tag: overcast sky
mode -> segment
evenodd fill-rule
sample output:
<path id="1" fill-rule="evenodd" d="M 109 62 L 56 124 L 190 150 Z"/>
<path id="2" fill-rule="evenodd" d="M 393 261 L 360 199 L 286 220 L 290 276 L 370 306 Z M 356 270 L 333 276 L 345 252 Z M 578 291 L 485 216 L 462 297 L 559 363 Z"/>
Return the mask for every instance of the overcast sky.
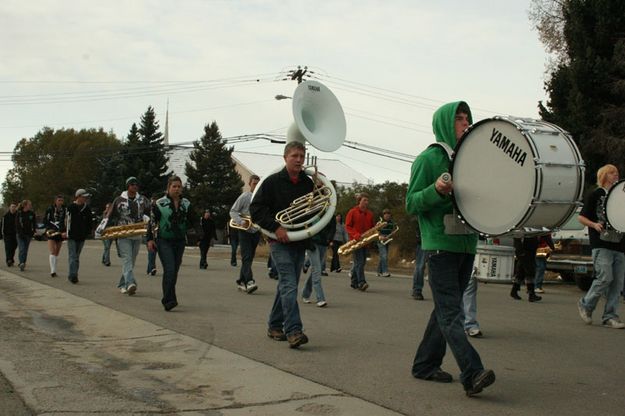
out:
<path id="1" fill-rule="evenodd" d="M 474 113 L 474 121 L 502 113 L 537 118 L 537 101 L 546 99 L 543 89 L 546 54 L 527 16 L 529 2 L 515 0 L 433 1 L 210 1 L 108 0 L 104 2 L 48 0 L 5 0 L 0 3 L 0 34 L 4 44 L 0 51 L 0 176 L 1 180 L 12 165 L 9 154 L 19 139 L 35 135 L 44 125 L 57 129 L 102 127 L 122 138 L 151 104 L 164 128 L 166 106 L 169 99 L 169 143 L 189 142 L 202 136 L 204 125 L 216 120 L 224 137 L 263 133 L 284 134 L 292 119 L 291 100 L 275 101 L 275 94 L 291 95 L 297 83 L 281 80 L 287 70 L 307 64 L 340 100 L 347 118 L 347 140 L 416 156 L 432 141 L 431 115 L 444 102 L 466 99 Z M 344 147 L 330 154 L 309 151 L 322 157 L 340 159 L 376 182 L 388 181 L 407 182 L 411 163 L 379 157 Z M 236 150 L 280 154 L 283 146 L 260 140 L 235 145 Z"/>

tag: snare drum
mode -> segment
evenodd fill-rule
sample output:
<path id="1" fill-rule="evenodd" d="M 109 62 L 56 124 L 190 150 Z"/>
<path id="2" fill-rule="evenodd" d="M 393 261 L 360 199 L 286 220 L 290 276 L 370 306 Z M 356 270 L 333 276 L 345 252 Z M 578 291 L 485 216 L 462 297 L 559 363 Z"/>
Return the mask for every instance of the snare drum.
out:
<path id="1" fill-rule="evenodd" d="M 625 232 L 625 180 L 620 180 L 613 185 L 608 192 L 604 203 L 605 215 L 608 224 L 612 228 L 620 232 Z"/>
<path id="2" fill-rule="evenodd" d="M 506 117 L 495 117 L 483 120 L 470 127 L 456 148 L 451 167 L 453 182 L 453 199 L 460 219 L 473 230 L 485 235 L 513 234 L 518 235 L 546 232 L 565 223 L 581 203 L 584 181 L 584 163 L 577 147 L 567 132 L 552 124 L 533 119 Z"/>

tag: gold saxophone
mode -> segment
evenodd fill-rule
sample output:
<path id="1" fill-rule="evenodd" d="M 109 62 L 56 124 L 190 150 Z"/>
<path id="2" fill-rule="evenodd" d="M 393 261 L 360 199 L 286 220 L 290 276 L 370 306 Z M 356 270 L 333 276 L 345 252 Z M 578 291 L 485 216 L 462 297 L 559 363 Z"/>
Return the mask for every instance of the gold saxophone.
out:
<path id="1" fill-rule="evenodd" d="M 373 241 L 379 238 L 379 230 L 384 227 L 387 223 L 383 221 L 379 221 L 375 226 L 366 231 L 361 235 L 359 239 L 355 240 L 351 240 L 344 244 L 339 247 L 338 252 L 341 255 L 349 255 L 354 251 L 364 247 L 371 243 Z"/>
<path id="2" fill-rule="evenodd" d="M 103 230 L 100 238 L 104 240 L 126 238 L 143 235 L 147 234 L 147 230 L 148 222 L 144 221 L 144 222 L 108 227 Z"/>

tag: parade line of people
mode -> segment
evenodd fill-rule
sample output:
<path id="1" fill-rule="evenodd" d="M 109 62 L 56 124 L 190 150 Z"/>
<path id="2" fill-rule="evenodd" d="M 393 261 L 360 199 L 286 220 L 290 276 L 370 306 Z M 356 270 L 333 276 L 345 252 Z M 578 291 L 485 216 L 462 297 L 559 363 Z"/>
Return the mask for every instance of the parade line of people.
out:
<path id="1" fill-rule="evenodd" d="M 405 202 L 406 211 L 418 219 L 415 267 L 411 294 L 413 299 L 422 301 L 426 267 L 433 300 L 433 310 L 410 369 L 414 378 L 430 382 L 450 383 L 454 376 L 441 368 L 448 345 L 460 369 L 460 381 L 467 396 L 476 395 L 496 381 L 495 371 L 484 367 L 481 357 L 469 339 L 483 335 L 477 321 L 477 281 L 473 273 L 478 234 L 450 226 L 448 219 L 454 212 L 452 197 L 454 182 L 444 177 L 450 167 L 449 153 L 444 149 L 456 147 L 473 121 L 470 108 L 465 101 L 444 104 L 433 115 L 433 126 L 436 142 L 418 155 L 413 164 Z M 305 303 L 314 302 L 320 309 L 328 306 L 321 277 L 328 275 L 325 264 L 328 246 L 332 248 L 331 272 L 342 272 L 337 249 L 347 242 L 359 242 L 376 227 L 379 257 L 377 276 L 389 278 L 388 257 L 389 243 L 397 229 L 387 208 L 382 213 L 382 221 L 375 223 L 367 194 L 360 192 L 356 205 L 349 210 L 344 221 L 341 214 L 333 215 L 312 237 L 291 241 L 289 229 L 277 221 L 276 214 L 289 207 L 294 200 L 312 192 L 317 183 L 304 172 L 305 146 L 298 142 L 288 142 L 283 150 L 284 167 L 263 179 L 253 174 L 248 181 L 249 189 L 241 194 L 230 210 L 231 265 L 237 268 L 236 253 L 237 245 L 241 247 L 241 265 L 235 280 L 236 289 L 245 294 L 252 294 L 259 288 L 251 269 L 261 233 L 269 234 L 269 277 L 277 279 L 276 293 L 267 320 L 267 336 L 273 340 L 286 342 L 289 348 L 298 348 L 310 341 L 305 332 L 298 305 L 298 297 Z M 163 197 L 150 199 L 140 193 L 140 185 L 136 176 L 125 179 L 126 190 L 107 205 L 95 234 L 104 240 L 103 265 L 109 266 L 112 239 L 121 260 L 121 277 L 116 286 L 123 295 L 132 296 L 138 291 L 135 266 L 142 241 L 146 242 L 150 257 L 147 274 L 156 275 L 155 253 L 160 260 L 162 269 L 162 306 L 166 312 L 178 306 L 176 286 L 185 248 L 187 231 L 199 224 L 203 232 L 200 242 L 200 269 L 207 269 L 207 252 L 216 234 L 210 208 L 197 217 L 190 201 L 182 196 L 183 184 L 178 176 L 170 176 Z M 597 171 L 597 187 L 584 202 L 578 221 L 588 227 L 596 277 L 589 291 L 577 304 L 580 317 L 587 324 L 592 324 L 592 314 L 602 296 L 607 299 L 601 320 L 603 327 L 625 329 L 617 310 L 625 276 L 625 242 L 621 234 L 607 228 L 604 206 L 608 189 L 620 179 L 617 168 L 609 163 Z M 49 251 L 50 277 L 56 277 L 58 259 L 64 241 L 68 240 L 69 282 L 78 284 L 81 251 L 94 226 L 89 201 L 90 193 L 79 188 L 66 208 L 63 196 L 57 195 L 45 213 L 44 220 Z M 538 248 L 555 248 L 551 237 L 547 235 L 515 238 L 516 267 L 510 297 L 521 301 L 518 291 L 525 283 L 529 302 L 541 302 L 544 260 L 536 255 Z M 26 271 L 29 244 L 35 232 L 36 221 L 31 201 L 25 200 L 17 204 L 11 204 L 2 219 L 1 235 L 4 240 L 7 267 L 13 267 L 18 249 L 18 268 Z M 350 275 L 352 288 L 365 293 L 369 287 L 365 274 L 368 244 L 354 245 Z M 311 272 L 300 293 L 299 278 L 308 268 Z M 107 235 L 114 228 L 119 231 Z"/>

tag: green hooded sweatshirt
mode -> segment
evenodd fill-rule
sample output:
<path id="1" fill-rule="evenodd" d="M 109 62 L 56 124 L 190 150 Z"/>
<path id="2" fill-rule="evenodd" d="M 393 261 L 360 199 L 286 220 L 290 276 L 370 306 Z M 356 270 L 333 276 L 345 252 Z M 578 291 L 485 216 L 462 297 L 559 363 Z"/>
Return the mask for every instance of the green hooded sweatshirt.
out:
<path id="1" fill-rule="evenodd" d="M 449 171 L 450 165 L 447 154 L 440 146 L 431 146 L 421 153 L 412 164 L 410 181 L 406 197 L 406 207 L 407 213 L 418 215 L 422 241 L 422 249 L 427 250 L 440 250 L 452 252 L 476 254 L 477 234 L 447 235 L 444 231 L 444 216 L 453 213 L 453 204 L 450 195 L 443 196 L 435 190 L 435 182 L 442 173 Z M 453 149 L 456 145 L 455 128 L 455 119 L 457 108 L 463 102 L 459 101 L 443 105 L 433 115 L 433 129 L 437 142 L 444 142 Z M 472 115 L 468 113 L 469 123 L 472 124 Z"/>

